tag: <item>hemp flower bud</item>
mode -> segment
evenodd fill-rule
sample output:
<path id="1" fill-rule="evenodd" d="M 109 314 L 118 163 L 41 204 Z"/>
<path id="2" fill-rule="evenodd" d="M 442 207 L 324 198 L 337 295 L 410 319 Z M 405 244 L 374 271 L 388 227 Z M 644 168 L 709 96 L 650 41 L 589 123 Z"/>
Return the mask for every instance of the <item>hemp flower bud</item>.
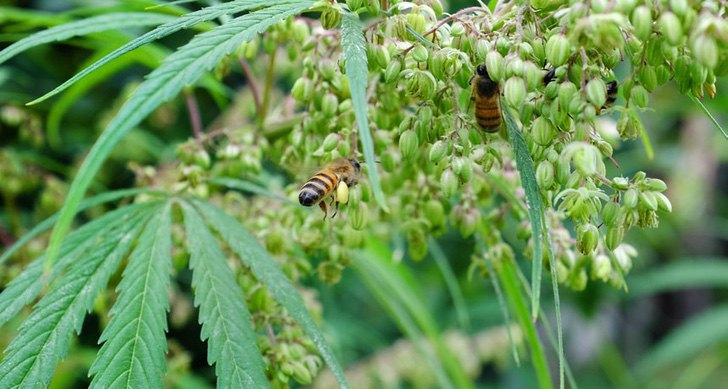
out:
<path id="1" fill-rule="evenodd" d="M 613 201 L 608 201 L 604 206 L 602 212 L 602 220 L 606 226 L 611 226 L 615 225 L 618 219 L 619 214 L 620 210 L 619 204 Z"/>
<path id="2" fill-rule="evenodd" d="M 711 37 L 705 34 L 698 34 L 692 41 L 691 47 L 697 61 L 709 69 L 714 69 L 718 63 L 719 51 L 715 40 Z"/>
<path id="3" fill-rule="evenodd" d="M 540 162 L 536 170 L 536 177 L 538 186 L 542 190 L 547 190 L 553 186 L 554 180 L 554 167 L 549 161 L 545 160 Z"/>
<path id="4" fill-rule="evenodd" d="M 589 223 L 587 224 L 579 225 L 577 228 L 577 243 L 576 245 L 579 252 L 585 255 L 590 255 L 597 247 L 599 240 L 599 233 L 596 227 L 593 224 Z"/>
<path id="5" fill-rule="evenodd" d="M 436 164 L 441 161 L 448 151 L 448 144 L 444 141 L 438 139 L 430 148 L 429 155 L 429 159 L 432 163 Z"/>
<path id="6" fill-rule="evenodd" d="M 310 35 L 310 31 L 307 23 L 300 19 L 296 19 L 292 24 L 291 29 L 293 38 L 296 42 L 300 44 L 304 42 Z"/>
<path id="7" fill-rule="evenodd" d="M 494 81 L 499 81 L 504 79 L 505 71 L 505 61 L 502 55 L 498 51 L 492 50 L 486 55 L 485 62 L 486 68 L 488 72 L 488 76 Z"/>
<path id="8" fill-rule="evenodd" d="M 648 105 L 649 101 L 649 94 L 645 88 L 641 85 L 635 85 L 631 90 L 630 99 L 636 107 L 640 108 L 644 108 Z"/>
<path id="9" fill-rule="evenodd" d="M 546 43 L 545 50 L 546 57 L 551 64 L 556 67 L 560 66 L 566 63 L 571 53 L 571 46 L 568 39 L 562 34 L 553 34 Z"/>
<path id="10" fill-rule="evenodd" d="M 321 24 L 324 29 L 328 30 L 337 28 L 339 26 L 341 19 L 341 14 L 338 9 L 331 7 L 326 7 L 322 12 L 320 18 Z"/>
<path id="11" fill-rule="evenodd" d="M 534 120 L 532 124 L 532 133 L 533 139 L 535 143 L 542 146 L 546 146 L 550 145 L 554 137 L 555 132 L 555 128 L 548 118 L 540 116 Z"/>
<path id="12" fill-rule="evenodd" d="M 406 19 L 409 26 L 416 32 L 420 35 L 423 35 L 426 31 L 426 21 L 425 16 L 419 13 L 412 12 L 406 15 Z M 412 39 L 416 39 L 413 36 Z"/>
<path id="13" fill-rule="evenodd" d="M 603 254 L 597 254 L 592 261 L 591 274 L 592 277 L 604 281 L 608 281 L 611 273 L 613 271 L 611 263 L 608 256 Z"/>
<path id="14" fill-rule="evenodd" d="M 419 145 L 419 141 L 416 133 L 412 130 L 406 130 L 400 135 L 399 142 L 399 147 L 400 153 L 403 159 L 406 160 L 410 159 L 416 155 Z"/>
<path id="15" fill-rule="evenodd" d="M 614 250 L 622 243 L 624 236 L 624 227 L 617 225 L 613 226 L 608 226 L 606 230 L 605 240 L 606 246 L 609 250 Z"/>
<path id="16" fill-rule="evenodd" d="M 458 188 L 458 181 L 452 169 L 446 169 L 442 174 L 440 178 L 440 187 L 445 197 L 450 197 L 454 195 Z"/>
<path id="17" fill-rule="evenodd" d="M 594 78 L 589 81 L 586 86 L 586 95 L 589 101 L 596 107 L 602 107 L 606 102 L 606 96 L 607 94 L 605 82 L 600 78 Z"/>
<path id="18" fill-rule="evenodd" d="M 646 41 L 649 37 L 652 30 L 652 17 L 650 9 L 644 5 L 639 5 L 633 12 L 631 18 L 631 22 L 634 29 L 635 36 L 642 41 Z"/>
<path id="19" fill-rule="evenodd" d="M 441 202 L 436 200 L 430 200 L 425 203 L 424 214 L 425 218 L 429 221 L 430 225 L 434 227 L 444 226 L 446 221 L 446 217 L 444 208 Z"/>
<path id="20" fill-rule="evenodd" d="M 682 27 L 679 19 L 674 13 L 670 12 L 663 12 L 658 20 L 658 25 L 662 33 L 665 37 L 669 43 L 675 46 L 679 45 L 683 35 Z"/>
<path id="21" fill-rule="evenodd" d="M 384 77 L 385 83 L 390 84 L 396 81 L 399 77 L 402 66 L 401 62 L 398 60 L 390 61 L 386 68 Z"/>
<path id="22" fill-rule="evenodd" d="M 637 205 L 639 196 L 639 192 L 635 189 L 633 188 L 629 188 L 624 194 L 622 201 L 623 204 L 626 208 L 631 209 L 635 208 Z"/>
<path id="23" fill-rule="evenodd" d="M 653 192 L 657 202 L 658 208 L 660 210 L 666 212 L 672 212 L 672 208 L 671 203 L 667 197 L 662 193 L 657 192 Z"/>
<path id="24" fill-rule="evenodd" d="M 331 133 L 327 135 L 322 144 L 322 147 L 325 152 L 330 152 L 335 149 L 338 144 L 340 140 L 339 134 L 335 133 Z"/>
<path id="25" fill-rule="evenodd" d="M 504 95 L 507 102 L 513 107 L 518 108 L 524 102 L 526 95 L 526 86 L 524 80 L 520 78 L 516 77 L 511 77 L 506 81 L 504 89 Z"/>
<path id="26" fill-rule="evenodd" d="M 351 224 L 352 228 L 358 231 L 364 230 L 367 225 L 369 213 L 366 203 L 360 203 L 358 207 L 354 208 L 351 212 Z"/>
<path id="27" fill-rule="evenodd" d="M 452 162 L 452 168 L 456 175 L 460 178 L 461 182 L 468 182 L 472 176 L 473 171 L 472 164 L 469 158 L 463 157 L 455 157 Z"/>
<path id="28" fill-rule="evenodd" d="M 338 99 L 335 94 L 329 92 L 325 94 L 322 98 L 321 103 L 321 111 L 326 118 L 331 118 L 335 116 L 338 108 Z"/>
<path id="29" fill-rule="evenodd" d="M 305 103 L 310 102 L 313 96 L 314 91 L 312 81 L 307 78 L 299 78 L 294 84 L 292 88 L 291 94 L 293 98 L 300 102 Z"/>
<path id="30" fill-rule="evenodd" d="M 418 45 L 414 47 L 414 48 L 411 52 L 413 60 L 414 59 L 418 62 L 425 62 L 427 61 L 429 56 L 429 52 L 425 47 L 421 45 Z"/>
<path id="31" fill-rule="evenodd" d="M 646 191 L 639 193 L 639 205 L 649 210 L 654 211 L 658 210 L 658 205 L 657 200 L 653 192 L 649 191 Z"/>
<path id="32" fill-rule="evenodd" d="M 653 66 L 645 65 L 639 70 L 638 77 L 639 81 L 644 87 L 647 91 L 652 92 L 656 88 L 657 84 L 657 77 L 655 69 Z"/>
<path id="33" fill-rule="evenodd" d="M 670 0 L 669 3 L 670 4 L 670 8 L 676 15 L 681 16 L 685 15 L 685 14 L 688 9 L 689 5 L 687 0 Z"/>
<path id="34" fill-rule="evenodd" d="M 450 29 L 450 35 L 454 37 L 458 37 L 463 35 L 465 33 L 465 29 L 464 25 L 460 22 L 456 22 L 454 23 L 453 23 Z"/>

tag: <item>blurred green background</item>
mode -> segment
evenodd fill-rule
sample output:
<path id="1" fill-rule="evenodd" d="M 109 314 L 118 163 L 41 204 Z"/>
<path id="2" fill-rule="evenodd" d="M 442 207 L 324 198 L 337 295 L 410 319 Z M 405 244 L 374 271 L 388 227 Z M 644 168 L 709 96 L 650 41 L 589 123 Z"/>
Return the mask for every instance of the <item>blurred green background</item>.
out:
<path id="1" fill-rule="evenodd" d="M 650 160 L 642 140 L 623 142 L 614 152 L 619 166 L 608 164 L 613 173 L 629 176 L 640 169 L 667 182 L 674 213 L 662 216 L 659 229 L 631 231 L 625 240 L 640 250 L 624 292 L 593 281 L 583 292 L 560 289 L 566 357 L 580 387 L 724 387 L 728 379 L 728 178 L 728 141 L 687 97 L 668 84 L 651 94 L 651 110 L 641 113 L 655 154 Z M 33 226 L 59 209 L 70 177 L 110 116 L 127 94 L 157 62 L 148 52 L 136 51 L 106 69 L 95 84 L 94 77 L 49 102 L 29 107 L 23 106 L 67 79 L 93 59 L 118 46 L 128 31 L 40 46 L 0 66 L 0 248 L 5 248 Z M 521 366 L 515 364 L 504 328 L 504 318 L 491 282 L 467 275 L 473 243 L 453 232 L 437 240 L 462 290 L 466 310 L 456 310 L 437 257 L 431 254 L 422 262 L 414 263 L 404 254 L 404 243 L 393 250 L 404 262 L 387 267 L 431 315 L 451 346 L 478 372 L 478 387 L 531 387 L 537 382 L 521 348 Z M 349 268 L 337 286 L 320 285 L 313 277 L 307 282 L 316 289 L 323 309 L 324 328 L 343 363 L 348 367 L 352 384 L 368 382 L 374 387 L 392 383 L 400 387 L 429 387 L 427 367 L 415 346 L 406 340 L 392 310 L 386 308 L 387 296 L 373 294 L 365 274 Z M 134 185 L 134 174 L 129 163 L 158 165 L 174 162 L 174 147 L 192 134 L 182 98 L 165 105 L 121 142 L 94 182 L 94 193 Z M 4 0 L 0 7 L 0 49 L 40 28 L 62 22 L 58 12 L 76 10 L 66 18 L 93 12 L 93 8 L 118 4 L 108 1 L 56 0 L 19 1 Z M 199 329 L 194 320 L 176 321 L 175 316 L 193 307 L 180 301 L 170 314 L 170 385 L 177 387 L 211 387 L 214 374 L 206 362 L 205 345 L 198 339 Z M 100 318 L 93 314 L 85 320 L 83 333 L 55 375 L 54 387 L 82 386 L 102 328 Z M 718 81 L 716 98 L 703 101 L 720 123 L 728 123 L 728 80 Z M 210 123 L 227 109 L 213 93 L 197 92 L 204 123 Z M 24 261 L 12 261 L 0 268 L 0 289 L 22 269 Z M 151 50 L 171 50 L 192 35 L 183 31 L 153 46 Z M 222 96 L 246 87 L 243 76 L 232 74 Z M 20 318 L 0 331 L 0 348 L 8 345 Z M 32 258 L 42 251 L 45 240 L 39 240 L 23 250 L 22 258 Z M 543 285 L 546 314 L 554 321 L 548 279 Z M 23 18 L 25 12 L 48 12 L 48 18 Z M 553 371 L 557 372 L 557 359 L 553 349 L 547 348 Z M 291 86 L 284 73 L 278 86 L 284 92 Z M 450 9 L 457 9 L 474 3 L 453 1 Z M 366 378 L 371 369 L 383 375 L 378 379 Z M 327 387 L 326 376 L 317 385 Z"/>

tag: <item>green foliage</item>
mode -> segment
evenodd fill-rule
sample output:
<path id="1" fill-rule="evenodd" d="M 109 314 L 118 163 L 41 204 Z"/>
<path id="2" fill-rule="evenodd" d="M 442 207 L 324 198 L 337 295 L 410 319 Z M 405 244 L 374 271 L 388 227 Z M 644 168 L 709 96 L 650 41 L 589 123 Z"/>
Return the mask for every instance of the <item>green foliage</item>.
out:
<path id="1" fill-rule="evenodd" d="M 47 386 L 92 309 L 105 325 L 96 358 L 84 364 L 96 386 L 202 386 L 184 347 L 165 337 L 178 325 L 197 324 L 219 387 L 287 387 L 291 381 L 311 385 L 325 362 L 341 387 L 347 387 L 345 374 L 335 355 L 352 343 L 363 349 L 377 343 L 355 334 L 376 333 L 376 315 L 360 310 L 372 320 L 332 345 L 319 327 L 319 295 L 311 292 L 310 275 L 328 284 L 339 283 L 350 265 L 380 306 L 423 358 L 428 383 L 409 374 L 407 386 L 474 387 L 482 361 L 494 360 L 509 345 L 485 344 L 491 356 L 472 355 L 483 318 L 472 314 L 473 302 L 499 304 L 507 325 L 504 331 L 517 362 L 520 343 L 527 344 L 533 369 L 525 379 L 546 388 L 554 385 L 537 323 L 543 325 L 559 361 L 559 385 L 577 386 L 564 356 L 559 283 L 577 292 L 599 281 L 621 289 L 639 251 L 625 240 L 632 227 L 654 228 L 672 208 L 665 181 L 647 176 L 650 166 L 638 163 L 615 173 L 620 143 L 641 137 L 648 159 L 661 158 L 652 127 L 642 121 L 653 91 L 672 80 L 721 129 L 699 98 L 716 95 L 718 79 L 728 73 L 726 4 L 712 1 L 603 2 L 529 1 L 496 2 L 446 13 L 440 1 L 252 1 L 234 0 L 189 12 L 173 6 L 163 14 L 130 5 L 57 15 L 0 7 L 6 35 L 47 26 L 0 51 L 0 59 L 13 67 L 0 69 L 0 85 L 13 84 L 24 74 L 11 61 L 21 54 L 37 59 L 43 44 L 74 38 L 75 46 L 95 51 L 82 70 L 32 103 L 38 103 L 71 87 L 50 111 L 45 130 L 40 119 L 41 104 L 30 108 L 0 102 L 0 123 L 17 130 L 19 142 L 0 152 L 0 188 L 9 235 L 19 234 L 30 215 L 18 212 L 38 188 L 46 216 L 61 208 L 11 245 L 0 258 L 11 280 L 0 294 L 0 324 L 21 323 L 0 364 L 0 386 Z M 647 355 L 638 371 L 646 377 L 725 338 L 723 307 L 687 322 Z M 308 176 L 298 172 L 343 157 L 364 160 L 366 169 L 345 188 L 327 187 L 322 200 L 337 208 L 325 217 L 295 205 L 295 195 Z M 64 172 L 71 169 L 34 150 L 45 141 L 58 153 L 73 142 L 67 128 L 95 128 L 104 128 L 69 185 L 60 179 L 43 185 L 49 171 Z M 667 268 L 639 280 L 638 294 L 719 282 L 724 270 L 719 264 L 705 263 L 699 269 Z M 155 166 L 128 165 L 141 189 L 116 190 L 83 200 L 96 177 L 109 176 L 100 184 L 128 185 L 104 165 L 114 151 L 126 161 L 124 138 L 129 149 L 142 149 L 161 161 Z M 84 99 L 92 88 L 136 61 L 155 69 L 126 97 L 108 107 Z M 192 137 L 177 147 L 177 164 L 172 164 L 164 145 L 186 127 L 178 117 L 177 96 L 183 89 Z M 541 298 L 542 265 L 550 270 L 557 327 L 552 332 Z M 61 127 L 61 119 L 77 101 L 93 106 L 93 125 L 80 121 Z M 160 39 L 188 29 L 190 40 L 170 54 Z M 443 333 L 451 321 L 473 330 L 463 341 Z M 503 121 L 500 131 L 480 125 L 483 112 L 496 112 Z M 240 95 L 226 84 L 239 66 L 246 83 Z M 438 301 L 454 302 L 455 318 L 431 313 Z M 468 290 L 483 283 L 489 277 L 498 300 Z M 159 26 L 135 38 L 108 30 Z M 83 210 L 90 221 L 69 234 L 73 220 Z M 481 94 L 481 80 L 497 91 L 489 104 Z M 531 257 L 531 281 L 522 274 L 520 262 Z M 129 196 L 135 197 L 112 211 L 100 208 Z M 355 298 L 356 288 L 345 285 L 340 297 Z M 439 269 L 435 277 L 428 273 L 428 253 Z M 404 366 L 387 363 L 398 380 Z M 152 136 L 146 125 L 171 131 Z M 22 309 L 38 298 L 27 319 Z M 444 279 L 444 286 L 431 288 L 425 283 Z M 98 35 L 118 48 L 99 46 Z M 27 159 L 15 148 L 33 150 Z M 48 241 L 42 233 L 56 225 Z M 217 114 L 209 130 L 203 124 Z M 211 96 L 195 92 L 202 86 Z M 5 262 L 14 254 L 19 263 Z M 0 240 L 8 241 L 2 226 Z"/>

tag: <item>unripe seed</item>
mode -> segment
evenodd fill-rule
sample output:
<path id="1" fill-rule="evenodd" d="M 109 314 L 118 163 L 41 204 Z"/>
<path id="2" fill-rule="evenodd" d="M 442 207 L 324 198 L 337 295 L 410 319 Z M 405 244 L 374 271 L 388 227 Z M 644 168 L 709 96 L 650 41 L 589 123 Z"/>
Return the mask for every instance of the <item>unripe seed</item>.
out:
<path id="1" fill-rule="evenodd" d="M 641 85 L 637 85 L 632 88 L 630 98 L 633 103 L 639 108 L 644 108 L 648 105 L 649 99 L 649 94 L 645 88 Z"/>
<path id="2" fill-rule="evenodd" d="M 554 137 L 555 129 L 553 125 L 549 120 L 542 116 L 540 116 L 533 121 L 532 128 L 533 139 L 535 143 L 542 146 L 546 146 L 550 145 Z"/>
<path id="3" fill-rule="evenodd" d="M 451 36 L 456 37 L 462 36 L 465 32 L 465 28 L 463 24 L 459 22 L 454 22 L 456 23 L 453 23 L 450 29 L 450 32 Z"/>
<path id="4" fill-rule="evenodd" d="M 697 60 L 699 62 L 707 68 L 712 69 L 716 67 L 718 63 L 719 50 L 715 40 L 711 37 L 704 34 L 698 34 L 692 42 L 692 49 Z"/>
<path id="5" fill-rule="evenodd" d="M 639 81 L 643 85 L 646 90 L 650 92 L 654 90 L 657 85 L 657 77 L 656 72 L 654 67 L 647 65 L 642 67 L 638 74 Z"/>
<path id="6" fill-rule="evenodd" d="M 571 53 L 571 46 L 567 38 L 562 34 L 554 34 L 548 40 L 545 47 L 546 57 L 550 63 L 556 67 L 560 66 L 566 63 Z"/>
<path id="7" fill-rule="evenodd" d="M 393 61 L 390 61 L 385 71 L 385 75 L 384 77 L 385 83 L 390 84 L 396 81 L 399 77 L 402 66 L 401 62 L 397 60 Z"/>
<path id="8" fill-rule="evenodd" d="M 400 136 L 399 141 L 399 145 L 400 153 L 403 159 L 407 160 L 413 157 L 417 154 L 417 150 L 419 146 L 419 141 L 416 133 L 412 130 L 405 130 Z"/>
<path id="9" fill-rule="evenodd" d="M 639 194 L 639 204 L 647 209 L 654 211 L 658 210 L 658 205 L 657 200 L 653 192 L 649 191 L 644 191 Z"/>
<path id="10" fill-rule="evenodd" d="M 448 144 L 444 141 L 440 140 L 431 145 L 429 153 L 429 158 L 431 162 L 435 164 L 439 163 L 446 154 L 448 150 Z"/>
<path id="11" fill-rule="evenodd" d="M 610 250 L 614 250 L 622 243 L 624 235 L 624 227 L 618 225 L 607 227 L 605 239 L 606 247 Z"/>
<path id="12" fill-rule="evenodd" d="M 423 46 L 421 45 L 417 45 L 411 52 L 413 60 L 414 59 L 418 62 L 425 62 L 427 61 L 429 57 L 429 53 L 427 49 Z"/>
<path id="13" fill-rule="evenodd" d="M 293 85 L 291 93 L 293 98 L 300 102 L 305 103 L 310 102 L 313 96 L 313 89 L 312 80 L 305 78 L 299 78 Z"/>
<path id="14" fill-rule="evenodd" d="M 499 81 L 504 78 L 505 70 L 505 61 L 503 57 L 498 52 L 493 50 L 489 52 L 486 56 L 485 62 L 487 71 L 490 78 L 495 81 Z"/>
<path id="15" fill-rule="evenodd" d="M 636 207 L 638 202 L 639 193 L 636 189 L 632 188 L 630 188 L 625 192 L 623 197 L 622 202 L 625 207 L 629 209 L 632 209 Z"/>
<path id="16" fill-rule="evenodd" d="M 550 162 L 545 160 L 540 163 L 539 164 L 536 171 L 537 184 L 541 190 L 547 190 L 553 186 L 554 180 L 554 167 Z"/>
<path id="17" fill-rule="evenodd" d="M 327 30 L 337 28 L 341 20 L 341 13 L 336 9 L 332 7 L 327 7 L 322 11 L 320 19 L 322 27 Z"/>
<path id="18" fill-rule="evenodd" d="M 672 208 L 671 203 L 667 197 L 662 193 L 657 192 L 653 192 L 655 196 L 658 205 L 658 209 L 662 211 L 668 212 L 672 212 Z"/>
<path id="19" fill-rule="evenodd" d="M 526 87 L 525 83 L 522 78 L 515 77 L 511 77 L 506 81 L 504 89 L 504 93 L 506 101 L 513 107 L 517 108 L 521 106 L 525 100 L 526 92 Z"/>
<path id="20" fill-rule="evenodd" d="M 456 191 L 458 187 L 458 182 L 457 178 L 454 173 L 451 169 L 446 169 L 442 174 L 440 179 L 440 183 L 441 189 L 445 197 L 449 197 L 453 196 Z"/>
<path id="21" fill-rule="evenodd" d="M 322 146 L 322 147 L 325 152 L 329 152 L 335 149 L 339 142 L 339 135 L 336 133 L 330 133 L 324 140 Z"/>
<path id="22" fill-rule="evenodd" d="M 620 210 L 619 204 L 613 201 L 610 201 L 604 205 L 602 212 L 602 219 L 606 226 L 610 226 L 614 225 L 618 218 Z"/>
<path id="23" fill-rule="evenodd" d="M 590 255 L 597 247 L 599 240 L 599 233 L 597 229 L 593 224 L 589 223 L 590 224 L 580 225 L 577 229 L 577 248 L 582 254 L 586 255 Z"/>
<path id="24" fill-rule="evenodd" d="M 674 13 L 670 12 L 663 12 L 658 20 L 658 24 L 662 33 L 666 38 L 671 45 L 677 46 L 680 42 L 683 35 L 682 28 L 680 21 Z"/>
<path id="25" fill-rule="evenodd" d="M 425 209 L 424 214 L 428 221 L 430 222 L 431 226 L 441 226 L 445 224 L 446 218 L 444 208 L 441 202 L 436 200 L 429 200 L 425 205 Z"/>
<path id="26" fill-rule="evenodd" d="M 369 212 L 366 204 L 362 202 L 359 206 L 352 210 L 351 215 L 351 225 L 354 230 L 360 231 L 366 228 L 368 220 L 368 216 Z"/>
<path id="27" fill-rule="evenodd" d="M 586 94 L 589 101 L 596 107 L 601 108 L 605 104 L 607 91 L 606 90 L 606 86 L 604 82 L 601 78 L 596 78 L 589 81 L 586 86 Z"/>
<path id="28" fill-rule="evenodd" d="M 335 116 L 337 112 L 338 106 L 338 98 L 332 93 L 326 93 L 323 97 L 321 103 L 321 111 L 326 118 L 330 118 Z"/>
<path id="29" fill-rule="evenodd" d="M 685 15 L 686 12 L 688 8 L 688 4 L 687 0 L 670 0 L 670 7 L 671 9 L 676 15 L 681 16 Z"/>

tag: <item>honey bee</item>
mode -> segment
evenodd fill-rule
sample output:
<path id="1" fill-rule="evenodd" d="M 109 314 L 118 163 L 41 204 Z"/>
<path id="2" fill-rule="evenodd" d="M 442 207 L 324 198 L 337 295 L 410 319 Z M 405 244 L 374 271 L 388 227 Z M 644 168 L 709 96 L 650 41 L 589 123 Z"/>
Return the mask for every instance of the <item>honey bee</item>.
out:
<path id="1" fill-rule="evenodd" d="M 615 80 L 606 83 L 606 99 L 605 103 L 602 107 L 597 110 L 597 115 L 602 110 L 606 109 L 612 106 L 615 102 L 618 96 L 618 82 Z M 555 68 L 551 68 L 546 74 L 543 79 L 543 84 L 546 85 L 553 81 L 556 77 L 556 72 Z"/>
<path id="2" fill-rule="evenodd" d="M 301 187 L 299 194 L 299 201 L 302 206 L 310 207 L 318 203 L 319 206 L 324 213 L 324 221 L 328 214 L 328 208 L 324 200 L 336 190 L 337 193 L 333 196 L 329 205 L 335 204 L 335 211 L 331 218 L 335 217 L 340 203 L 344 204 L 348 202 L 348 188 L 357 184 L 359 180 L 361 172 L 361 167 L 359 162 L 355 159 L 339 158 L 327 164 L 323 167 Z"/>
<path id="3" fill-rule="evenodd" d="M 471 79 L 472 91 L 471 100 L 475 101 L 475 117 L 478 124 L 484 131 L 490 133 L 497 132 L 502 123 L 499 99 L 500 94 L 498 83 L 492 80 L 489 76 L 485 65 L 481 64 L 476 67 L 476 75 Z"/>

